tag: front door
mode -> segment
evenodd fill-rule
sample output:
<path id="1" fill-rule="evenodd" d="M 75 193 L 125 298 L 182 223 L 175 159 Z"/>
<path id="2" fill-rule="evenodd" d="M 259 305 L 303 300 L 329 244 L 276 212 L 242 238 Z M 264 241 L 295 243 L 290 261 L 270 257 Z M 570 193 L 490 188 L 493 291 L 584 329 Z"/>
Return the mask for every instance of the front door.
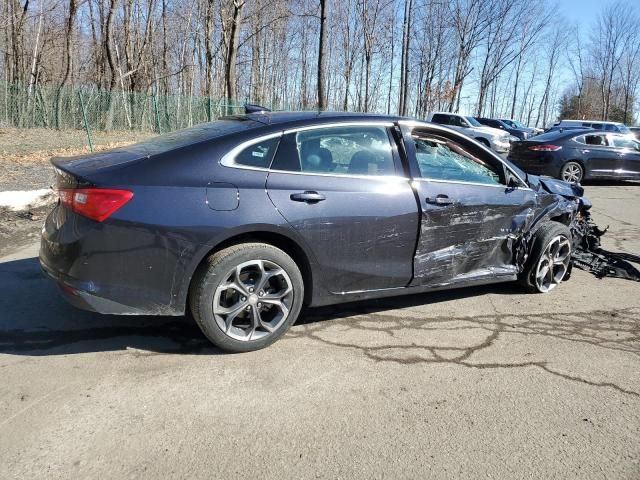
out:
<path id="1" fill-rule="evenodd" d="M 405 142 L 411 145 L 409 156 L 415 158 L 416 165 L 414 186 L 418 195 L 422 211 L 420 235 L 414 261 L 414 285 L 439 286 L 514 275 L 517 271 L 514 252 L 521 233 L 530 220 L 536 200 L 535 193 L 513 174 L 513 185 L 507 186 L 506 176 L 508 171 L 502 163 L 469 142 L 457 142 L 440 133 L 432 133 L 427 130 L 414 129 L 410 134 L 410 139 L 405 132 Z"/>
<path id="2" fill-rule="evenodd" d="M 615 175 L 615 171 L 620 168 L 620 157 L 615 149 L 609 147 L 609 140 L 606 134 L 589 134 L 584 136 L 586 145 L 582 146 L 582 152 L 583 156 L 586 160 L 585 164 L 588 171 L 593 177 Z"/>
<path id="3" fill-rule="evenodd" d="M 614 173 L 618 176 L 625 177 L 631 177 L 640 176 L 640 142 L 626 135 L 616 134 L 610 134 L 609 137 L 610 148 L 615 149 L 618 157 L 617 167 Z"/>
<path id="4" fill-rule="evenodd" d="M 411 280 L 413 254 L 416 242 L 419 216 L 417 204 L 409 180 L 402 173 L 397 152 L 390 140 L 388 128 L 391 124 L 363 124 L 330 126 L 285 132 L 268 176 L 266 187 L 270 199 L 289 224 L 300 233 L 315 256 L 331 292 L 339 293 L 400 287 L 406 286 Z"/>

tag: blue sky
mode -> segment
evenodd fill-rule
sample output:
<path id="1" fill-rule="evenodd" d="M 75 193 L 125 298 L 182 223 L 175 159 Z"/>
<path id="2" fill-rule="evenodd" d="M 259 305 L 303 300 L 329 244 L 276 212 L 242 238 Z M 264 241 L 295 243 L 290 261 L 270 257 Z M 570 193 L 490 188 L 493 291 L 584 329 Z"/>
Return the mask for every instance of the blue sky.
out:
<path id="1" fill-rule="evenodd" d="M 559 12 L 572 24 L 578 23 L 582 31 L 583 36 L 589 29 L 589 28 L 597 18 L 600 12 L 606 5 L 614 3 L 615 0 L 555 0 L 559 6 Z"/>

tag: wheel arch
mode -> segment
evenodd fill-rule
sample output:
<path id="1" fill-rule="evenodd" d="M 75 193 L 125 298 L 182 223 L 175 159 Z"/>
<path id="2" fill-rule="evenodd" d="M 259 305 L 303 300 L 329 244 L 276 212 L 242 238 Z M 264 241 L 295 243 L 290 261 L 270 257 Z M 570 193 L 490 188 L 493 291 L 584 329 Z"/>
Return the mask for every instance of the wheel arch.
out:
<path id="1" fill-rule="evenodd" d="M 213 254 L 225 248 L 243 243 L 256 242 L 269 244 L 280 249 L 290 256 L 299 267 L 304 281 L 304 305 L 309 305 L 313 297 L 314 285 L 317 276 L 313 272 L 313 260 L 311 256 L 299 242 L 284 233 L 272 231 L 265 227 L 260 229 L 234 232 L 219 240 L 214 244 L 205 246 L 193 260 L 190 267 L 185 270 L 182 285 L 177 300 L 177 307 L 186 311 L 188 303 L 188 291 L 195 273 L 200 266 L 204 264 L 207 258 Z"/>
<path id="2" fill-rule="evenodd" d="M 571 162 L 579 164 L 582 169 L 583 173 L 583 175 L 582 180 L 586 179 L 588 174 L 585 161 L 583 159 L 571 157 L 566 159 L 565 159 L 560 166 L 560 175 L 561 177 L 562 170 L 566 164 L 571 163 Z"/>

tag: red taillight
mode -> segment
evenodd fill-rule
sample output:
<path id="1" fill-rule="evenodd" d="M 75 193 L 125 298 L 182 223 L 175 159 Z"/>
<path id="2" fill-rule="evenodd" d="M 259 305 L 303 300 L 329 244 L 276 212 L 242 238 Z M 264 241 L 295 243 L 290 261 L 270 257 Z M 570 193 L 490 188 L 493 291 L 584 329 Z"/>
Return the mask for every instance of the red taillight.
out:
<path id="1" fill-rule="evenodd" d="M 63 189 L 59 190 L 59 195 L 61 203 L 71 209 L 76 213 L 84 216 L 98 222 L 102 222 L 124 205 L 133 197 L 133 193 L 126 190 L 91 188 L 85 188 L 83 189 Z"/>
<path id="2" fill-rule="evenodd" d="M 551 152 L 559 150 L 563 148 L 560 146 L 548 144 L 543 144 L 545 145 L 534 145 L 527 148 L 532 151 L 536 151 Z"/>

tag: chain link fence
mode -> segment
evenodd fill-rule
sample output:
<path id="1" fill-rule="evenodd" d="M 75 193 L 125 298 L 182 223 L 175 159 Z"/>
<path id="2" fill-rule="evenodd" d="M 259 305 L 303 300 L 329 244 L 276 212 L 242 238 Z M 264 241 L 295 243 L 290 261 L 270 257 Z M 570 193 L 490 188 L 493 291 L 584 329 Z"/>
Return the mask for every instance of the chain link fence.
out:
<path id="1" fill-rule="evenodd" d="M 62 88 L 49 86 L 18 85 L 0 81 L 0 124 L 4 127 L 27 128 L 42 128 L 84 131 L 88 146 L 92 149 L 92 132 L 133 131 L 163 133 L 214 120 L 222 116 L 235 113 L 242 113 L 246 102 L 229 102 L 225 99 L 219 99 L 182 95 L 158 95 L 151 93 L 116 91 L 108 92 L 89 87 L 66 86 Z"/>

